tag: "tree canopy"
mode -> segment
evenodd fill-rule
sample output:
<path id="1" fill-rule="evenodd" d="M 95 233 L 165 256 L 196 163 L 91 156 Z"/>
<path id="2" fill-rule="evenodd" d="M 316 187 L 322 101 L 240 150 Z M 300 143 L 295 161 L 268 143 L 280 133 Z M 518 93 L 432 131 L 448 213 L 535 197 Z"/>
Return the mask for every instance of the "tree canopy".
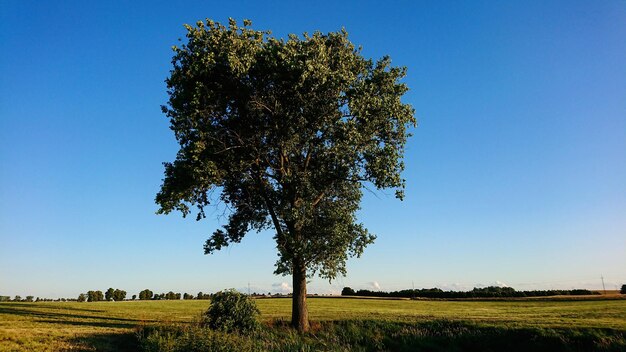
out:
<path id="1" fill-rule="evenodd" d="M 197 22 L 196 26 L 187 25 L 187 43 L 174 47 L 173 68 L 167 81 L 169 103 L 161 108 L 168 118 L 180 148 L 174 162 L 165 162 L 165 176 L 156 200 L 163 214 L 176 210 L 187 216 L 195 206 L 197 221 L 205 217 L 205 207 L 216 201 L 222 202 L 230 211 L 227 224 L 214 232 L 203 247 L 207 254 L 241 241 L 248 232 L 273 229 L 278 252 L 275 274 L 294 275 L 294 303 L 306 294 L 306 278 L 316 274 L 329 280 L 346 273 L 346 261 L 349 256 L 359 256 L 375 238 L 356 218 L 364 184 L 379 189 L 391 188 L 402 200 L 405 182 L 402 178 L 404 146 L 408 136 L 407 127 L 416 124 L 412 107 L 400 101 L 407 88 L 401 81 L 407 70 L 403 67 L 393 67 L 388 56 L 375 61 L 363 57 L 360 50 L 350 42 L 346 31 L 293 35 L 285 39 L 271 37 L 271 32 L 252 30 L 250 21 L 244 19 L 242 28 L 232 18 L 227 26 L 209 20 Z M 302 301 L 297 310 L 306 317 L 306 305 Z M 303 330 L 309 322 L 293 323 Z"/>

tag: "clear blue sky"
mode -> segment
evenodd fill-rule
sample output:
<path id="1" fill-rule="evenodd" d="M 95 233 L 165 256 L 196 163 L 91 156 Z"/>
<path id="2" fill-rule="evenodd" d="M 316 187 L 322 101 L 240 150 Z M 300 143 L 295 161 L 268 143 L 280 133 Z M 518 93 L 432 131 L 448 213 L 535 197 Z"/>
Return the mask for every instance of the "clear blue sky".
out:
<path id="1" fill-rule="evenodd" d="M 159 292 L 209 292 L 230 287 L 267 291 L 285 290 L 291 278 L 272 276 L 276 254 L 270 233 L 251 234 L 241 243 L 212 256 L 203 256 L 202 243 L 221 222 L 211 214 L 202 223 L 175 215 L 157 217 L 154 197 L 161 183 L 163 161 L 172 161 L 178 148 L 160 107 L 167 99 L 164 81 L 170 69 L 171 48 L 184 33 L 183 24 L 209 18 L 226 23 L 228 17 L 252 19 L 254 29 L 271 29 L 275 36 L 345 28 L 367 57 L 391 56 L 394 64 L 408 66 L 406 102 L 413 104 L 420 123 L 406 150 L 407 197 L 400 203 L 389 193 L 366 194 L 359 218 L 379 238 L 360 259 L 349 260 L 348 276 L 331 283 L 313 278 L 309 290 L 320 293 L 337 292 L 341 287 L 399 289 L 414 286 L 469 289 L 474 286 L 504 283 L 519 289 L 601 287 L 600 275 L 604 275 L 608 289 L 626 283 L 626 1 L 504 1 L 482 2 L 409 1 L 394 3 L 283 2 L 187 1 L 176 6 L 173 2 L 7 1 L 0 6 L 0 295 L 75 296 L 87 290 L 121 288 L 133 294 L 146 287 Z"/>

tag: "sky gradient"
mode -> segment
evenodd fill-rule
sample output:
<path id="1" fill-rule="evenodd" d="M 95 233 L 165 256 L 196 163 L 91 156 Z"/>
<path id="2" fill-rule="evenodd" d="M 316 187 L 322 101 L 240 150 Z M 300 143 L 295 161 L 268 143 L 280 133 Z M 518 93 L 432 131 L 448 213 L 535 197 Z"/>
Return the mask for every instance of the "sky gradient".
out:
<path id="1" fill-rule="evenodd" d="M 348 276 L 330 283 L 313 277 L 308 290 L 314 293 L 338 293 L 343 286 L 388 290 L 436 286 L 445 289 L 470 289 L 475 286 L 507 284 L 519 290 L 555 288 L 601 288 L 601 274 L 609 290 L 626 283 L 626 14 L 625 1 L 529 1 L 485 2 L 407 1 L 384 6 L 379 2 L 323 2 L 294 4 L 290 2 L 187 1 L 183 6 L 167 2 L 8 1 L 0 3 L 0 230 L 0 295 L 72 297 L 89 290 L 123 289 L 132 295 L 147 287 L 155 292 L 211 292 L 230 287 L 265 292 L 289 291 L 291 278 L 272 275 L 277 252 L 270 233 L 251 233 L 240 243 L 208 257 L 203 254 L 202 243 L 223 221 L 216 212 L 199 222 L 176 215 L 156 215 L 155 197 L 163 176 L 162 162 L 174 160 L 178 147 L 159 106 L 167 102 L 165 82 L 171 66 L 172 46 L 185 34 L 182 24 L 208 18 L 225 23 L 229 17 L 253 20 L 253 29 L 272 30 L 274 36 L 346 29 L 352 42 L 362 46 L 365 57 L 391 56 L 394 65 L 408 66 L 404 101 L 414 106 L 419 123 L 405 153 L 407 188 L 405 202 L 396 201 L 391 192 L 366 193 L 358 217 L 378 238 L 360 258 L 348 261 Z"/>

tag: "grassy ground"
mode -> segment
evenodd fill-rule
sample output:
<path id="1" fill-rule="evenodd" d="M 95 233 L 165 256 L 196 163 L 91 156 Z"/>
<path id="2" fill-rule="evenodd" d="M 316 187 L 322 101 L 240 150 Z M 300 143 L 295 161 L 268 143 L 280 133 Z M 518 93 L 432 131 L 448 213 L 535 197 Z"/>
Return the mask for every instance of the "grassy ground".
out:
<path id="1" fill-rule="evenodd" d="M 55 351 L 62 350 L 85 351 L 133 351 L 135 344 L 134 332 L 137 326 L 173 322 L 186 322 L 197 320 L 201 312 L 207 308 L 209 301 L 135 301 L 131 302 L 107 302 L 85 303 L 65 302 L 19 303 L 10 302 L 0 303 L 0 351 Z M 600 300 L 578 301 L 557 300 L 545 301 L 430 301 L 335 299 L 309 298 L 310 319 L 320 321 L 359 320 L 420 323 L 442 320 L 462 321 L 485 327 L 530 328 L 588 328 L 626 331 L 626 300 Z M 290 315 L 290 299 L 261 299 L 257 301 L 265 321 L 287 320 Z"/>

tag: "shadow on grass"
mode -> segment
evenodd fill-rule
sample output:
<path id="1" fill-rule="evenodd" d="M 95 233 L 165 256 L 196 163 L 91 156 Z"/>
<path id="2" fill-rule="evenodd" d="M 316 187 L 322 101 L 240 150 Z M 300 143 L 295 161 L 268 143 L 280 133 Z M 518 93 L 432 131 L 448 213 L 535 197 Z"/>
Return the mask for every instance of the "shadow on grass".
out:
<path id="1" fill-rule="evenodd" d="M 34 318 L 33 320 L 47 323 L 68 324 L 82 323 L 84 325 L 100 326 L 105 327 L 130 328 L 137 326 L 140 322 L 138 319 L 119 318 L 97 315 L 90 315 L 74 313 L 65 313 L 54 311 L 41 311 L 34 307 L 30 310 L 28 306 L 23 306 L 7 307 L 3 305 L 0 305 L 0 314 L 24 316 Z"/>
<path id="2" fill-rule="evenodd" d="M 53 310 L 69 310 L 74 311 L 97 312 L 105 312 L 105 309 L 97 309 L 77 308 L 73 306 L 67 306 L 63 303 L 55 302 L 49 302 L 52 304 L 46 304 L 27 302 L 0 302 L 0 307 L 6 307 L 33 308 Z"/>
<path id="3" fill-rule="evenodd" d="M 76 351 L 85 352 L 89 351 L 108 352 L 134 352 L 140 350 L 135 333 L 131 332 L 127 333 L 113 333 L 93 334 L 74 337 L 68 341 L 72 346 L 71 351 Z"/>
<path id="4" fill-rule="evenodd" d="M 117 323 L 113 322 L 93 321 L 67 320 L 54 320 L 36 319 L 35 322 L 49 324 L 55 324 L 68 326 L 83 326 L 103 328 L 114 328 L 131 329 L 137 327 L 138 323 Z"/>
<path id="5" fill-rule="evenodd" d="M 49 324 L 56 329 L 71 331 L 73 327 L 92 327 L 107 330 L 101 333 L 79 334 L 68 338 L 60 337 L 70 345 L 69 351 L 98 351 L 111 352 L 116 351 L 125 352 L 138 351 L 139 347 L 135 331 L 138 326 L 146 323 L 145 320 L 104 316 L 102 310 L 88 309 L 60 306 L 56 307 L 44 304 L 28 303 L 1 303 L 0 308 L 0 314 L 23 316 L 35 323 Z M 110 329 L 126 329 L 126 332 L 110 332 Z M 92 315 L 88 313 L 97 313 Z"/>

